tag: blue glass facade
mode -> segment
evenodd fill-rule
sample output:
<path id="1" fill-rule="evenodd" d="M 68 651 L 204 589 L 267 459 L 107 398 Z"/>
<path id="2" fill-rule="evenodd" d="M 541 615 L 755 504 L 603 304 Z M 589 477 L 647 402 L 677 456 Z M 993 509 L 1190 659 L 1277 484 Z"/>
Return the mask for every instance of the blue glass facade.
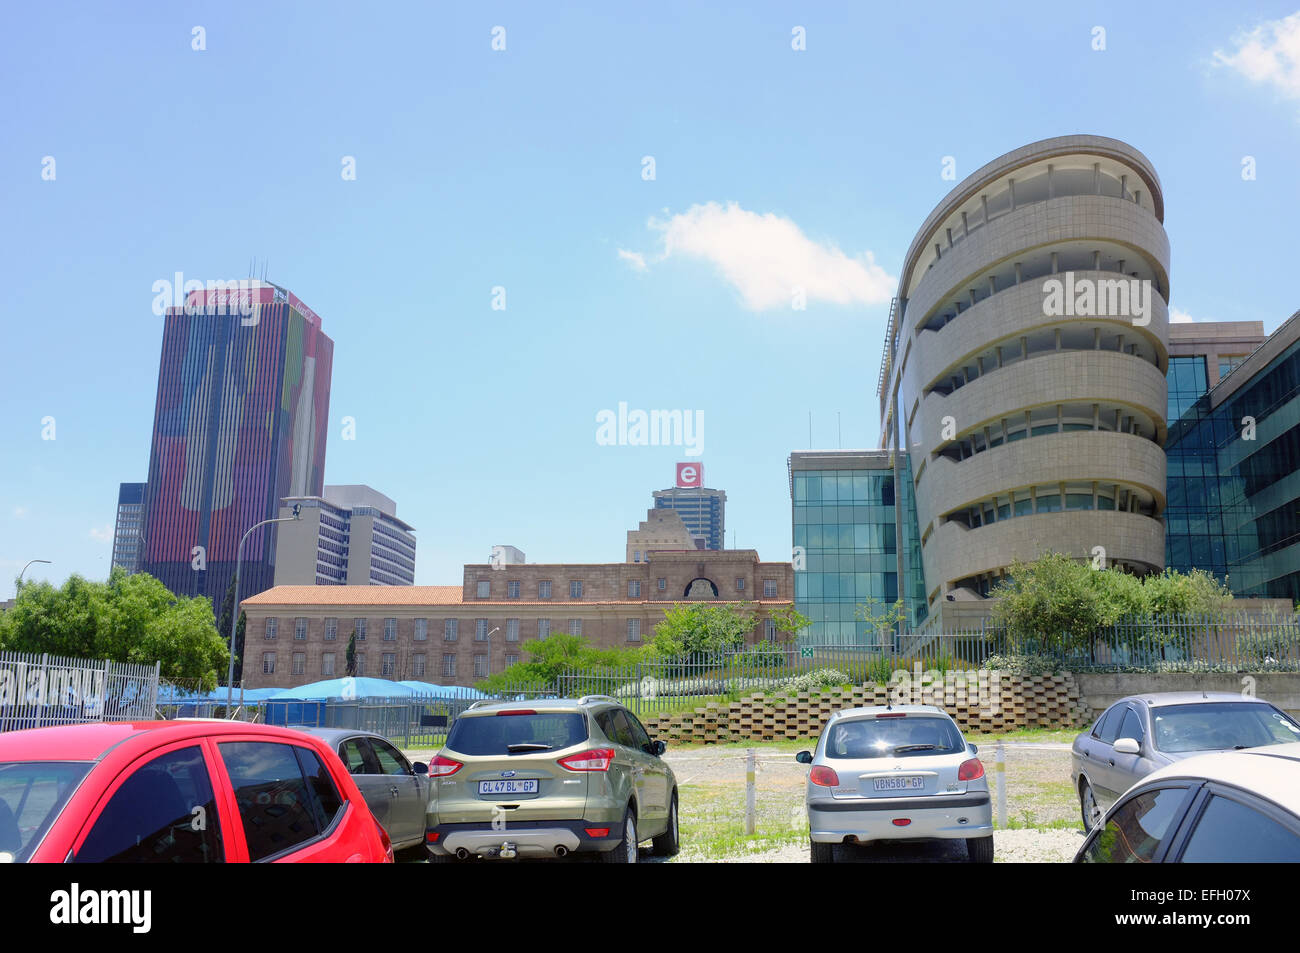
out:
<path id="1" fill-rule="evenodd" d="M 1212 396 L 1204 393 L 1173 416 L 1175 401 L 1171 360 L 1170 423 L 1166 448 L 1168 461 L 1166 546 L 1168 564 L 1177 570 L 1204 569 L 1223 579 L 1238 596 L 1300 599 L 1300 341 L 1293 342 L 1266 366 L 1213 405 Z M 1190 393 L 1205 368 L 1184 365 L 1189 377 L 1180 380 L 1180 394 Z"/>
<path id="2" fill-rule="evenodd" d="M 874 630 L 858 616 L 857 608 L 873 599 L 890 606 L 899 597 L 895 501 L 895 477 L 892 469 L 864 469 L 792 470 L 793 543 L 796 548 L 795 607 L 812 621 L 802 640 L 816 644 L 859 644 L 874 641 Z"/>

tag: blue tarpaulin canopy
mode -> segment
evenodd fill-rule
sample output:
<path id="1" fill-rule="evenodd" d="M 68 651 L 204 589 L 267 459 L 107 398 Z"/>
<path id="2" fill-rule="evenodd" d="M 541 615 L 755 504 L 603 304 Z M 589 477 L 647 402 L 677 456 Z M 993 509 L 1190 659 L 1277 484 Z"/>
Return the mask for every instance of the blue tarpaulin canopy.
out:
<path id="1" fill-rule="evenodd" d="M 290 689 L 277 690 L 270 700 L 292 700 L 343 699 L 404 696 L 414 694 L 413 690 L 403 683 L 385 679 L 364 676 L 338 678 L 320 681 Z"/>
<path id="2" fill-rule="evenodd" d="M 489 697 L 482 692 L 470 687 L 460 686 L 448 686 L 412 680 L 406 680 L 398 683 L 412 689 L 415 694 L 421 696 L 432 696 L 440 698 L 457 699 L 483 699 Z"/>

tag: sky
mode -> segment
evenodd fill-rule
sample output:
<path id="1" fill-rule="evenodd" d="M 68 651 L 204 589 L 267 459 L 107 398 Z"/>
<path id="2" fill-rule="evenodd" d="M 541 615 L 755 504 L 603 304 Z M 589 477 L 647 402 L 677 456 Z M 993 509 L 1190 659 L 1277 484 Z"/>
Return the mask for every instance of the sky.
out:
<path id="1" fill-rule="evenodd" d="M 793 449 L 877 447 L 880 341 L 903 256 L 926 215 L 961 178 L 1011 149 L 1050 136 L 1089 132 L 1128 141 L 1151 159 L 1161 178 L 1172 254 L 1171 305 L 1178 320 L 1261 320 L 1270 332 L 1300 306 L 1292 287 L 1300 165 L 1300 12 L 1290 3 L 899 4 L 832 3 L 658 4 L 42 3 L 8 9 L 0 45 L 0 600 L 29 558 L 27 579 L 106 578 L 119 482 L 146 480 L 163 321 L 152 309 L 156 280 L 247 278 L 250 260 L 316 310 L 335 345 L 325 483 L 366 483 L 391 497 L 418 535 L 417 584 L 460 584 L 463 564 L 486 562 L 493 544 L 517 545 L 532 562 L 622 561 L 626 537 L 683 460 L 702 462 L 706 484 L 727 491 L 727 544 L 788 560 L 791 541 L 786 458 Z M 704 420 L 698 447 L 637 446 L 598 440 L 597 416 L 626 408 L 681 410 Z M 344 416 L 355 421 L 355 440 L 342 440 Z"/>

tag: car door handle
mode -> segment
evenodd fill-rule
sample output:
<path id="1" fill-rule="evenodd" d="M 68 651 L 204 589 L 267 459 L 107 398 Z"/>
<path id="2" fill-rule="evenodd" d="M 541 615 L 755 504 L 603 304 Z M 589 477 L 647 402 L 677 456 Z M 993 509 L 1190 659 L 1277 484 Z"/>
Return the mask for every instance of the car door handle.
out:
<path id="1" fill-rule="evenodd" d="M 390 790 L 391 796 L 395 798 L 399 796 L 399 792 L 398 787 L 394 785 L 390 786 Z"/>
<path id="2" fill-rule="evenodd" d="M 1114 766 L 1116 761 L 1112 758 L 1113 759 L 1109 759 L 1108 763 L 1110 766 Z"/>

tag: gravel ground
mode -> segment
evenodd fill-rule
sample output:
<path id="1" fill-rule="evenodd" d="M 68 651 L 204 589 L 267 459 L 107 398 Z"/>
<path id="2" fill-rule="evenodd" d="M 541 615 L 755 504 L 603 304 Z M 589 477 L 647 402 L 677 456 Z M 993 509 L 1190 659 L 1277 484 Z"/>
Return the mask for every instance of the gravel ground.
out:
<path id="1" fill-rule="evenodd" d="M 1054 830 L 1015 829 L 995 833 L 995 863 L 1069 863 L 1083 840 L 1083 830 Z M 835 863 L 966 863 L 968 859 L 963 841 L 950 841 L 859 847 L 839 846 L 834 850 Z M 688 863 L 809 863 L 809 850 L 805 844 L 792 844 L 761 852 L 723 857 L 708 857 L 696 852 L 683 851 L 674 861 Z"/>

